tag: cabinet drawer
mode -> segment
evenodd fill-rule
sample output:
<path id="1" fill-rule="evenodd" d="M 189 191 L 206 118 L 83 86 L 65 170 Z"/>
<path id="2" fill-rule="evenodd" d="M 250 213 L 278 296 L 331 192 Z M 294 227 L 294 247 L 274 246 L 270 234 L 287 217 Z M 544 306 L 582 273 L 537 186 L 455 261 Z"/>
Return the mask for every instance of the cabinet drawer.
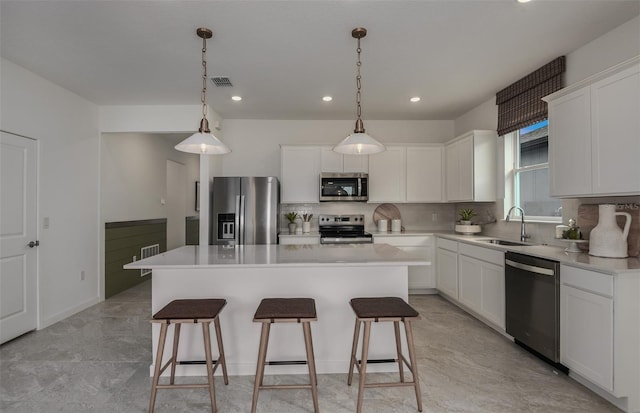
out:
<path id="1" fill-rule="evenodd" d="M 438 238 L 437 241 L 437 247 L 445 249 L 450 251 L 457 252 L 458 250 L 458 242 L 442 238 Z"/>
<path id="2" fill-rule="evenodd" d="M 420 235 L 422 236 L 412 235 L 393 236 L 383 235 L 374 235 L 374 243 L 379 244 L 385 243 L 394 246 L 433 246 L 433 236 L 428 236 Z"/>
<path id="3" fill-rule="evenodd" d="M 464 255 L 488 262 L 504 267 L 504 252 L 488 248 L 480 247 L 464 243 L 459 243 L 459 253 Z"/>
<path id="4" fill-rule="evenodd" d="M 613 297 L 613 276 L 592 271 L 586 270 L 564 265 L 561 265 L 560 276 L 560 280 L 562 284 L 571 286 L 608 297 Z"/>

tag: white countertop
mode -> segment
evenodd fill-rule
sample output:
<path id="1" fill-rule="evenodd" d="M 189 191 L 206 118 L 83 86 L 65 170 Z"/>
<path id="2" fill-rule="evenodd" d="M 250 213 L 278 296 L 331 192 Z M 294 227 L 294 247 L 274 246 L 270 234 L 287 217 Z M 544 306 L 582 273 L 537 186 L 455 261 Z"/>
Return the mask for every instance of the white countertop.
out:
<path id="1" fill-rule="evenodd" d="M 133 262 L 125 265 L 124 269 L 137 269 L 146 268 L 153 269 L 220 268 L 300 266 L 304 267 L 331 266 L 406 266 L 431 265 L 431 262 L 419 256 L 402 251 L 395 247 L 385 244 L 342 244 L 338 245 L 247 245 L 231 247 L 221 246 L 184 246 L 146 259 Z"/>
<path id="2" fill-rule="evenodd" d="M 640 272 L 640 258 L 636 257 L 622 258 L 605 258 L 592 256 L 586 253 L 571 253 L 565 252 L 563 247 L 539 245 L 515 246 L 507 246 L 488 243 L 482 240 L 493 239 L 497 237 L 448 234 L 441 233 L 437 236 L 484 247 L 504 251 L 509 251 L 531 255 L 536 257 L 558 261 L 562 264 L 565 264 L 590 270 L 599 271 L 609 273 Z"/>
<path id="3" fill-rule="evenodd" d="M 412 236 L 428 236 L 433 235 L 439 233 L 434 231 L 424 230 L 407 230 L 399 232 L 388 231 L 384 232 L 376 231 L 370 232 L 374 237 L 379 236 L 391 236 L 395 237 Z"/>

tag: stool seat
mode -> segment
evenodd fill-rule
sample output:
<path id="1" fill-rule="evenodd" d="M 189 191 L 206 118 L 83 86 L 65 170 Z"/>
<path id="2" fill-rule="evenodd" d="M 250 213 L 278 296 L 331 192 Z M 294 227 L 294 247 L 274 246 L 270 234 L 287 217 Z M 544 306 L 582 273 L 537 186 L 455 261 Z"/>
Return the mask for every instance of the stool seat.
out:
<path id="1" fill-rule="evenodd" d="M 314 298 L 266 298 L 261 301 L 255 313 L 254 318 L 255 321 L 264 320 L 287 319 L 313 319 L 317 318 Z"/>
<path id="2" fill-rule="evenodd" d="M 372 298 L 355 298 L 350 300 L 350 304 L 357 317 L 362 318 L 414 318 L 419 317 L 419 313 L 402 299 L 397 297 L 374 297 Z"/>
<path id="3" fill-rule="evenodd" d="M 215 318 L 226 304 L 228 302 L 224 299 L 179 299 L 172 301 L 153 315 L 153 320 L 188 319 L 211 319 Z"/>

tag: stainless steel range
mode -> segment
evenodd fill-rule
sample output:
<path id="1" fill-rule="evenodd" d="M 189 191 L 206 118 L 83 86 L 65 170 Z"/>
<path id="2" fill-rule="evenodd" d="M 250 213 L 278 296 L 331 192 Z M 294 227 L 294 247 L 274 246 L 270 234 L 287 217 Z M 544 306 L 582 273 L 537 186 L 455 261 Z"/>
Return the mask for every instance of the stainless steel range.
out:
<path id="1" fill-rule="evenodd" d="M 365 226 L 364 215 L 319 215 L 320 244 L 333 244 L 372 243 L 373 239 L 371 234 L 364 231 Z"/>

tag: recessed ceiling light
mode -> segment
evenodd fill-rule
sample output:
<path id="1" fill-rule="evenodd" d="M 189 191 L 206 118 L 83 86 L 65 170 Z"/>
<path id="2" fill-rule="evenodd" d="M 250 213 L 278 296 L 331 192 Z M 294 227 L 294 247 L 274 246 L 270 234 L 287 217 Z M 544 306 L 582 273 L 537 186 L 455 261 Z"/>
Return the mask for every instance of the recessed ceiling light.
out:
<path id="1" fill-rule="evenodd" d="M 241 101 L 242 99 L 242 97 L 240 96 L 233 96 L 230 98 L 234 101 Z"/>
<path id="2" fill-rule="evenodd" d="M 422 99 L 419 97 L 413 97 L 409 99 L 411 100 L 410 101 L 414 103 L 418 102 Z"/>
<path id="3" fill-rule="evenodd" d="M 323 101 L 328 102 L 332 101 L 334 99 L 330 96 L 324 96 L 322 99 Z"/>
<path id="4" fill-rule="evenodd" d="M 531 1 L 532 0 L 516 0 L 520 3 L 527 3 Z"/>

